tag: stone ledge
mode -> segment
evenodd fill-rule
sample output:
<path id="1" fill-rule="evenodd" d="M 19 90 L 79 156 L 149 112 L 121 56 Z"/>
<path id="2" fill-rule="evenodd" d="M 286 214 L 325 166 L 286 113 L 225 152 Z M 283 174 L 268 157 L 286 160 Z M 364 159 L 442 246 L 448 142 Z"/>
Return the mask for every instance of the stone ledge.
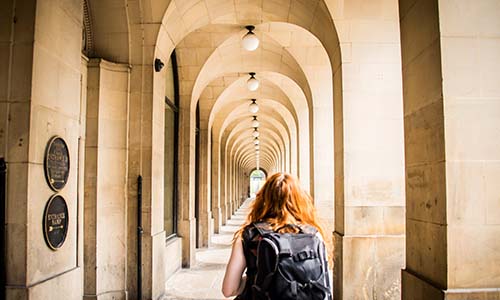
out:
<path id="1" fill-rule="evenodd" d="M 66 300 L 81 300 L 83 291 L 82 290 L 83 271 L 81 267 L 76 267 L 50 278 L 34 284 L 27 286 L 16 285 L 6 286 L 6 299 L 14 299 L 18 300 L 37 299 Z"/>
<path id="2" fill-rule="evenodd" d="M 405 300 L 500 300 L 500 288 L 456 289 L 443 289 L 439 287 L 434 283 L 427 279 L 422 277 L 410 270 L 404 269 L 402 272 L 402 299 Z"/>

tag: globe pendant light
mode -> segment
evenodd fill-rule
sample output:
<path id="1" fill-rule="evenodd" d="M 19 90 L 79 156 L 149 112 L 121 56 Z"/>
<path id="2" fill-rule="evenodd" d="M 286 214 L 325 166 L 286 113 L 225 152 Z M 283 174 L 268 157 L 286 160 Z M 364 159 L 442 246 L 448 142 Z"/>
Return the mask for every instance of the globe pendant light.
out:
<path id="1" fill-rule="evenodd" d="M 252 125 L 252 127 L 256 128 L 260 127 L 258 126 L 260 125 L 258 119 L 257 121 L 257 116 L 253 116 Z"/>
<path id="2" fill-rule="evenodd" d="M 255 27 L 251 25 L 249 25 L 245 27 L 248 31 L 248 32 L 242 39 L 242 45 L 245 50 L 249 51 L 253 51 L 257 49 L 259 45 L 259 40 L 255 34 L 254 35 L 253 31 Z"/>
<path id="3" fill-rule="evenodd" d="M 254 145 L 259 145 L 260 142 L 258 138 L 255 138 L 254 141 Z"/>
<path id="4" fill-rule="evenodd" d="M 256 73 L 252 72 L 250 72 L 249 75 L 251 76 L 247 81 L 247 88 L 251 91 L 256 91 L 259 87 L 259 81 L 254 77 Z"/>
<path id="5" fill-rule="evenodd" d="M 255 145 L 255 149 L 258 150 L 260 149 L 260 145 Z"/>
<path id="6" fill-rule="evenodd" d="M 258 112 L 259 108 L 256 102 L 256 99 L 252 99 L 251 98 L 252 102 L 249 106 L 249 111 L 254 114 Z"/>
<path id="7" fill-rule="evenodd" d="M 259 137 L 260 133 L 258 132 L 257 128 L 254 128 L 254 131 L 252 132 L 252 136 L 256 138 Z"/>

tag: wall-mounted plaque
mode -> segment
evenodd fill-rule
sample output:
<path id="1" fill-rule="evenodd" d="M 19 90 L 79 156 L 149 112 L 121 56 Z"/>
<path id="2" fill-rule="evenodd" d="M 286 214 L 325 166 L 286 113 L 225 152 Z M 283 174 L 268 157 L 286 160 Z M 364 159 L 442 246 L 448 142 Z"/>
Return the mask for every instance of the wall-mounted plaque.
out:
<path id="1" fill-rule="evenodd" d="M 58 195 L 53 195 L 49 200 L 46 205 L 44 212 L 44 216 L 43 225 L 45 240 L 47 244 L 52 250 L 56 250 L 61 247 L 64 243 L 67 234 L 69 221 L 68 218 L 68 210 L 66 202 L 62 196 Z"/>
<path id="2" fill-rule="evenodd" d="M 54 135 L 49 141 L 46 148 L 44 165 L 45 167 L 45 175 L 48 183 L 51 188 L 55 191 L 60 191 L 66 184 L 68 180 L 70 168 L 70 162 L 69 151 L 67 145 L 64 140 L 60 137 Z"/>

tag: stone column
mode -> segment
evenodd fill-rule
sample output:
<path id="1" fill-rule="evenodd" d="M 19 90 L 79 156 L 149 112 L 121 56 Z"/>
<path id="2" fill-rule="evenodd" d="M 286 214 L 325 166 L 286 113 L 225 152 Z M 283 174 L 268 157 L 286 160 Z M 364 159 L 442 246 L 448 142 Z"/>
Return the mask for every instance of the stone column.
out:
<path id="1" fill-rule="evenodd" d="M 246 190 L 245 185 L 246 187 L 245 180 L 245 175 L 243 169 L 242 170 L 240 166 L 240 191 L 238 199 L 238 208 L 240 207 L 244 199 L 246 194 Z"/>
<path id="2" fill-rule="evenodd" d="M 85 100 L 81 93 L 82 63 L 81 59 L 82 7 L 80 2 L 67 3 L 44 1 L 7 1 L 0 3 L 0 156 L 5 158 L 7 164 L 6 201 L 6 233 L 6 259 L 4 268 L 7 274 L 5 299 L 82 299 L 82 251 L 81 247 L 82 205 L 82 189 L 79 169 L 84 167 L 80 151 L 84 138 Z M 68 146 L 70 169 L 66 185 L 58 192 L 52 190 L 45 179 L 44 170 L 45 149 L 48 142 L 55 134 L 63 138 Z M 46 204 L 55 194 L 63 196 L 68 208 L 68 229 L 64 244 L 57 250 L 50 249 L 44 239 L 43 221 Z"/>
<path id="3" fill-rule="evenodd" d="M 211 222 L 212 217 L 211 212 L 210 186 L 209 184 L 211 172 L 210 171 L 210 147 L 208 130 L 204 127 L 208 122 L 204 120 L 200 121 L 202 127 L 199 132 L 200 136 L 200 145 L 199 170 L 198 170 L 200 178 L 199 186 L 197 188 L 199 192 L 199 223 L 198 221 L 199 238 L 198 242 L 200 247 L 205 247 L 209 246 L 211 233 L 212 233 Z"/>
<path id="4" fill-rule="evenodd" d="M 234 163 L 232 160 L 232 156 L 231 159 L 230 163 L 229 161 L 230 166 L 228 175 L 229 174 L 228 178 L 227 178 L 230 190 L 229 191 L 229 197 L 228 201 L 230 202 L 230 208 L 228 218 L 231 218 L 234 212 L 234 208 L 235 204 L 234 200 L 235 196 L 235 185 L 236 179 L 234 173 Z"/>
<path id="5" fill-rule="evenodd" d="M 227 170 L 226 165 L 227 167 L 225 151 L 222 149 L 226 148 L 220 146 L 220 192 L 221 214 L 221 225 L 225 225 L 229 216 L 228 217 L 227 186 Z"/>
<path id="6" fill-rule="evenodd" d="M 499 19 L 500 3 L 496 1 L 406 1 L 400 0 L 400 15 L 403 67 L 406 164 L 407 212 L 406 266 L 402 274 L 403 299 L 500 299 L 500 254 L 499 247 L 500 225 L 499 185 L 500 169 L 500 154 L 498 142 L 500 138 L 500 91 L 499 87 L 500 69 L 500 32 Z"/>
<path id="7" fill-rule="evenodd" d="M 242 194 L 242 171 L 240 167 L 238 165 L 237 172 L 237 191 L 235 201 L 236 199 L 235 211 L 239 208 L 241 200 Z"/>
<path id="8" fill-rule="evenodd" d="M 223 150 L 224 158 L 223 156 L 224 164 L 224 170 L 225 168 L 224 175 L 225 194 L 226 212 L 226 221 L 230 219 L 231 217 L 232 206 L 231 195 L 231 190 L 230 169 L 231 165 L 230 160 L 226 151 L 227 145 L 225 145 L 225 141 L 223 141 Z"/>
<path id="9" fill-rule="evenodd" d="M 231 156 L 231 160 L 230 162 L 231 166 L 230 171 L 230 175 L 228 179 L 231 183 L 231 194 L 230 198 L 231 206 L 230 217 L 234 214 L 236 202 L 235 203 L 236 195 L 237 191 L 236 190 L 237 183 L 236 172 L 235 166 L 234 157 Z"/>
<path id="10" fill-rule="evenodd" d="M 371 0 L 363 1 L 331 1 L 331 12 L 338 30 L 342 55 L 341 69 L 334 69 L 335 184 L 334 283 L 334 299 L 400 299 L 401 269 L 404 265 L 405 220 L 404 165 L 404 137 L 399 30 L 399 21 L 396 1 Z M 320 178 L 315 177 L 317 185 Z"/>
<path id="11" fill-rule="evenodd" d="M 180 107 L 179 134 L 179 197 L 178 214 L 179 234 L 183 240 L 183 244 L 182 248 L 183 254 L 183 267 L 189 267 L 195 263 L 195 255 L 196 221 L 194 212 L 195 210 L 195 185 L 195 136 L 194 131 L 195 125 L 195 113 L 191 111 L 190 104 L 190 99 L 184 95 L 181 95 Z"/>
<path id="12" fill-rule="evenodd" d="M 211 146 L 212 146 L 211 167 L 211 193 L 212 209 L 212 213 L 214 220 L 214 233 L 219 233 L 223 218 L 223 210 L 225 207 L 221 201 L 221 167 L 220 162 L 221 152 L 220 145 L 218 142 L 214 142 Z"/>
<path id="13" fill-rule="evenodd" d="M 87 135 L 87 141 L 85 151 L 86 160 L 85 193 L 85 215 L 84 219 L 85 229 L 84 247 L 85 251 L 85 294 L 84 299 L 106 299 L 111 296 L 115 299 L 127 299 L 126 270 L 127 247 L 124 242 L 127 238 L 126 229 L 126 215 L 127 197 L 126 193 L 127 179 L 128 136 L 129 66 L 111 63 L 100 59 L 91 59 L 88 66 Z"/>

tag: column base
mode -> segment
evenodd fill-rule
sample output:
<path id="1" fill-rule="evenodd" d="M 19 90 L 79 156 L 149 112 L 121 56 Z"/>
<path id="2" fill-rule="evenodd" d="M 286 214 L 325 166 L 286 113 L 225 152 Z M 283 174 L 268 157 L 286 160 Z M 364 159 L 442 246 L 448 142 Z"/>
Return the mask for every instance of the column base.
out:
<path id="1" fill-rule="evenodd" d="M 217 234 L 220 232 L 221 222 L 222 216 L 221 209 L 219 208 L 214 208 L 213 212 L 212 210 L 213 220 L 213 232 Z"/>
<path id="2" fill-rule="evenodd" d="M 334 299 L 375 299 L 400 300 L 401 294 L 401 274 L 400 270 L 404 265 L 404 253 L 405 241 L 404 236 L 396 235 L 343 235 L 335 231 L 333 235 L 334 251 L 334 266 L 333 270 L 334 290 Z"/>
<path id="3" fill-rule="evenodd" d="M 127 292 L 125 291 L 114 291 L 110 292 L 106 292 L 98 295 L 84 295 L 82 300 L 126 300 L 128 299 Z"/>
<path id="4" fill-rule="evenodd" d="M 227 209 L 226 205 L 221 205 L 221 225 L 226 225 L 227 221 Z"/>
<path id="5" fill-rule="evenodd" d="M 187 220 L 181 220 L 179 223 L 178 233 L 182 240 L 182 267 L 188 268 L 195 264 L 195 258 L 196 236 L 196 218 L 192 218 Z"/>
<path id="6" fill-rule="evenodd" d="M 199 231 L 198 244 L 200 248 L 204 247 L 208 247 L 209 245 L 211 235 L 213 226 L 211 221 L 212 219 L 211 213 L 206 212 L 202 212 L 199 216 Z"/>
<path id="7" fill-rule="evenodd" d="M 450 289 L 446 290 L 439 287 L 428 280 L 408 269 L 404 269 L 402 272 L 402 299 L 405 300 L 496 300 L 500 299 L 500 288 L 494 288 L 484 289 L 480 288 L 474 289 L 475 288 L 467 289 Z"/>
<path id="8" fill-rule="evenodd" d="M 7 285 L 5 295 L 7 300 L 20 300 L 39 299 L 64 300 L 68 299 L 73 300 L 81 300 L 83 292 L 82 290 L 83 286 L 82 284 L 83 276 L 81 267 L 77 267 L 48 280 L 33 284 L 29 286 Z M 115 298 L 119 300 L 123 298 Z"/>

